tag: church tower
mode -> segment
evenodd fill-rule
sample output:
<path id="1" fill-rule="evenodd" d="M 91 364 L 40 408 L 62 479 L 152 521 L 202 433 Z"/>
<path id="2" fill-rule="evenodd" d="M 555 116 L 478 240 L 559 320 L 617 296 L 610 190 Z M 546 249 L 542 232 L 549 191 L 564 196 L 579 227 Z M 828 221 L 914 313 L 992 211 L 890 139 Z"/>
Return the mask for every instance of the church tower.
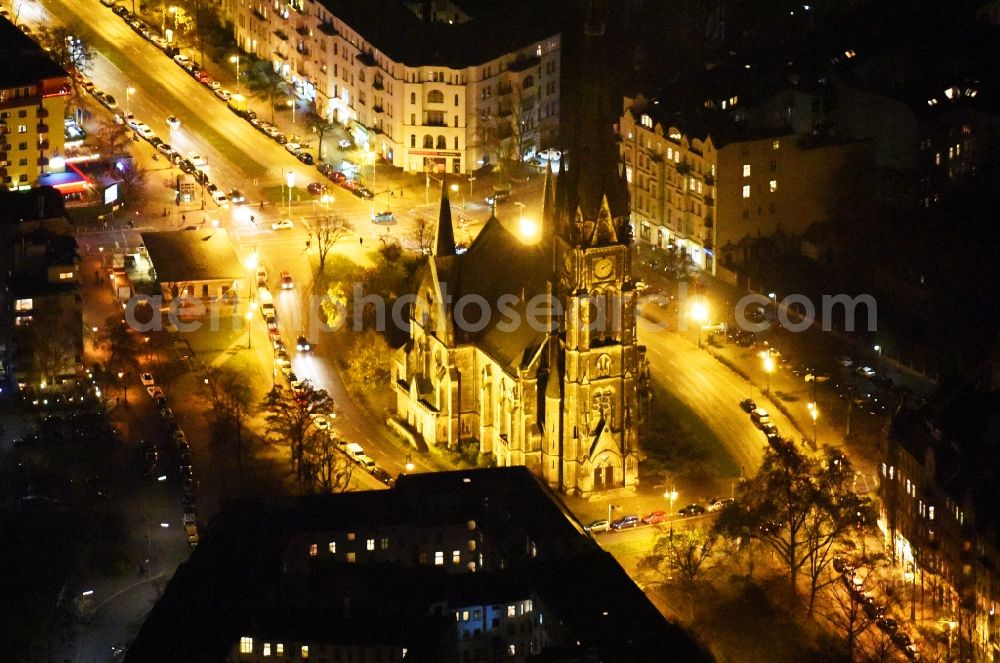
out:
<path id="1" fill-rule="evenodd" d="M 553 293 L 562 310 L 561 323 L 549 342 L 559 346 L 549 363 L 546 391 L 545 434 L 543 468 L 558 454 L 560 464 L 558 478 L 547 472 L 549 483 L 565 492 L 583 495 L 634 486 L 638 483 L 638 433 L 642 399 L 646 397 L 648 373 L 644 350 L 636 340 L 636 284 L 632 274 L 630 213 L 628 189 L 620 162 L 615 133 L 616 115 L 607 63 L 604 16 L 591 1 L 585 29 L 582 58 L 584 78 L 580 85 L 575 129 L 556 182 L 554 200 L 550 202 L 547 185 L 544 226 L 551 235 L 554 274 Z M 557 397 L 561 402 L 560 413 L 553 412 Z M 559 440 L 551 437 L 558 430 Z"/>

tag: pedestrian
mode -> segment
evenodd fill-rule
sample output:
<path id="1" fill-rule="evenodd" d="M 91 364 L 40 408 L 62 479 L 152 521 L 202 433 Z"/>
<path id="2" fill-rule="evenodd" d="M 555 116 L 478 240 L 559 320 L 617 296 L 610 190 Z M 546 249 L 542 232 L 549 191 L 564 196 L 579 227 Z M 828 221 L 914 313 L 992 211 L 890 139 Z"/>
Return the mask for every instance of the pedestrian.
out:
<path id="1" fill-rule="evenodd" d="M 163 212 L 163 217 L 166 217 L 167 215 L 167 209 L 165 206 Z"/>
<path id="2" fill-rule="evenodd" d="M 184 214 L 182 214 L 182 223 L 186 223 L 186 215 Z"/>
<path id="3" fill-rule="evenodd" d="M 361 236 L 359 236 L 359 245 L 363 245 L 363 237 Z"/>
<path id="4" fill-rule="evenodd" d="M 264 203 L 263 199 L 260 203 L 260 211 L 262 212 L 264 207 Z"/>
<path id="5" fill-rule="evenodd" d="M 95 284 L 99 284 L 100 282 L 100 277 L 99 270 L 95 269 L 94 276 L 95 280 Z"/>

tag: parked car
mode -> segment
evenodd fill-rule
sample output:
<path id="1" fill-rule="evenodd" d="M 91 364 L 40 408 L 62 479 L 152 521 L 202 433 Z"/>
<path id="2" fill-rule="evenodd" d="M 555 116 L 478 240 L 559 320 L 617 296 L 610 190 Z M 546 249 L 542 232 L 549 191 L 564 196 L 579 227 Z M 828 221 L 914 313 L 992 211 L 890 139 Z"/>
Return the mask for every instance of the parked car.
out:
<path id="1" fill-rule="evenodd" d="M 860 366 L 855 369 L 855 372 L 858 376 L 866 378 L 873 378 L 876 374 L 876 370 L 868 366 Z"/>
<path id="2" fill-rule="evenodd" d="M 153 386 L 147 386 L 147 393 L 155 400 L 160 398 L 164 398 L 164 393 L 160 387 L 155 385 Z"/>
<path id="3" fill-rule="evenodd" d="M 612 521 L 610 527 L 612 530 L 619 531 L 619 530 L 637 527 L 640 523 L 640 518 L 636 515 L 627 515 L 623 517 Z"/>
<path id="4" fill-rule="evenodd" d="M 890 634 L 890 635 L 898 631 L 898 624 L 895 619 L 883 617 L 876 622 L 876 626 L 883 631 Z"/>
<path id="5" fill-rule="evenodd" d="M 311 195 L 318 196 L 322 195 L 326 189 L 325 185 L 319 182 L 312 182 L 307 185 L 307 190 Z"/>
<path id="6" fill-rule="evenodd" d="M 756 402 L 748 398 L 740 401 L 740 407 L 744 412 L 749 413 L 757 408 Z"/>
<path id="7" fill-rule="evenodd" d="M 762 428 L 765 424 L 770 423 L 770 418 L 768 413 L 763 408 L 755 408 L 750 414 L 751 421 L 759 428 Z"/>
<path id="8" fill-rule="evenodd" d="M 301 162 L 307 165 L 314 165 L 314 158 L 311 153 L 302 151 L 295 153 L 296 158 Z"/>
<path id="9" fill-rule="evenodd" d="M 604 519 L 595 520 L 585 526 L 584 530 L 591 532 L 607 532 L 610 528 L 610 524 L 608 520 Z"/>
<path id="10" fill-rule="evenodd" d="M 723 509 L 728 505 L 734 502 L 733 498 L 714 498 L 707 503 L 706 507 L 706 511 L 710 513 L 719 511 Z"/>
<path id="11" fill-rule="evenodd" d="M 173 59 L 177 64 L 183 66 L 188 65 L 192 62 L 188 56 L 182 54 L 179 54 L 173 57 Z"/>
<path id="12" fill-rule="evenodd" d="M 706 508 L 696 504 L 691 504 L 679 510 L 678 515 L 682 517 L 690 517 L 706 514 Z"/>
<path id="13" fill-rule="evenodd" d="M 232 97 L 232 93 L 227 90 L 223 89 L 215 89 L 214 92 L 217 97 L 224 101 L 228 101 Z"/>
<path id="14" fill-rule="evenodd" d="M 668 515 L 665 511 L 659 510 L 651 512 L 642 518 L 642 522 L 646 524 L 655 524 L 663 522 L 668 519 Z"/>
<path id="15" fill-rule="evenodd" d="M 347 180 L 346 174 L 341 171 L 337 170 L 333 170 L 327 173 L 327 177 L 333 182 L 338 184 Z"/>
<path id="16" fill-rule="evenodd" d="M 225 208 L 229 208 L 227 196 L 222 192 L 217 190 L 212 192 L 211 196 L 214 202 L 221 207 Z"/>
<path id="17" fill-rule="evenodd" d="M 392 487 L 395 483 L 395 481 L 387 471 L 381 468 L 376 467 L 371 469 L 371 474 L 377 479 L 387 486 Z"/>
<path id="18" fill-rule="evenodd" d="M 187 153 L 187 159 L 193 164 L 195 168 L 200 168 L 204 167 L 208 165 L 207 163 L 201 155 L 195 151 L 191 151 Z"/>

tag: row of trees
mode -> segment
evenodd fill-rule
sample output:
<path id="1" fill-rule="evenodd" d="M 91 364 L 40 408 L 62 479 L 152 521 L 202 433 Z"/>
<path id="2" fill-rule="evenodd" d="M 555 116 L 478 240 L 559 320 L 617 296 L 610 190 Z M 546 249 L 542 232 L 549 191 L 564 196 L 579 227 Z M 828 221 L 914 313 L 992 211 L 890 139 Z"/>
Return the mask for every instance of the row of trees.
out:
<path id="1" fill-rule="evenodd" d="M 650 582 L 678 589 L 689 597 L 692 614 L 695 606 L 694 597 L 700 584 L 741 558 L 746 566 L 746 576 L 753 578 L 755 553 L 759 550 L 769 551 L 786 573 L 789 604 L 798 605 L 804 588 L 806 615 L 818 617 L 840 634 L 845 660 L 852 660 L 861 646 L 872 660 L 888 660 L 897 651 L 885 633 L 872 627 L 877 617 L 860 602 L 858 592 L 850 592 L 832 565 L 838 553 L 855 547 L 875 522 L 875 510 L 870 498 L 855 493 L 855 472 L 849 461 L 840 453 L 829 449 L 819 458 L 802 456 L 793 450 L 782 452 L 769 448 L 756 475 L 739 483 L 734 503 L 723 510 L 711 528 L 663 532 L 656 541 L 650 554 L 641 559 L 640 569 Z M 883 582 L 879 589 L 885 605 L 899 604 L 901 592 L 892 582 Z M 873 567 L 885 561 L 870 555 L 863 561 Z M 883 575 L 871 572 L 867 583 Z"/>

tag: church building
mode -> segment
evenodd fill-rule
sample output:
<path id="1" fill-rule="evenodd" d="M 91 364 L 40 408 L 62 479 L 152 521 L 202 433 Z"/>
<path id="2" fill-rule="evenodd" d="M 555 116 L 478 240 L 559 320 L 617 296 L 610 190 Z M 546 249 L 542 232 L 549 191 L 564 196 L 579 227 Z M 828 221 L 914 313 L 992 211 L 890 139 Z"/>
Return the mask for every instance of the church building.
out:
<path id="1" fill-rule="evenodd" d="M 604 49 L 604 25 L 592 18 L 587 22 L 583 55 L 588 76 L 581 85 L 576 126 L 557 178 L 547 172 L 543 194 L 540 236 L 530 244 L 493 215 L 465 253 L 456 252 L 450 205 L 444 185 L 433 253 L 423 272 L 411 311 L 409 341 L 396 353 L 393 370 L 398 416 L 429 445 L 477 445 L 480 454 L 493 458 L 498 466 L 524 465 L 560 492 L 584 496 L 603 491 L 635 488 L 638 482 L 639 432 L 649 406 L 648 363 L 636 337 L 637 284 L 632 272 L 631 232 L 628 188 L 618 154 L 615 117 Z"/>

